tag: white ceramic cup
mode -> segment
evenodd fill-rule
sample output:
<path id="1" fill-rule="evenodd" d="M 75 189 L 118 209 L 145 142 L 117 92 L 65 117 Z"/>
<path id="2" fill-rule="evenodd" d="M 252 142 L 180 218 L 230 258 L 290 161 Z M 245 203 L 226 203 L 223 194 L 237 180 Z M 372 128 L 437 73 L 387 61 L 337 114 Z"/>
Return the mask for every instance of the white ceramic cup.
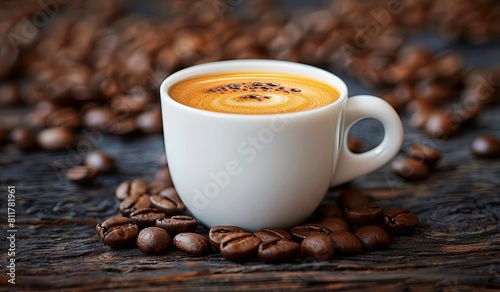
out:
<path id="1" fill-rule="evenodd" d="M 173 182 L 181 199 L 193 215 L 206 226 L 225 225 L 236 225 L 250 231 L 266 227 L 278 227 L 287 228 L 301 223 L 318 207 L 329 187 L 344 183 L 380 168 L 396 155 L 403 141 L 403 127 L 397 114 L 389 104 L 377 97 L 362 95 L 349 98 L 346 84 L 334 74 L 312 66 L 290 62 L 267 60 L 236 60 L 216 62 L 193 66 L 176 72 L 164 80 L 160 89 L 166 154 Z M 293 113 L 254 115 L 221 113 L 192 108 L 174 101 L 168 94 L 169 88 L 175 83 L 194 76 L 215 73 L 237 71 L 265 71 L 290 73 L 320 80 L 338 89 L 340 93 L 338 100 L 324 107 Z M 384 137 L 380 144 L 367 152 L 356 154 L 350 151 L 347 146 L 348 131 L 355 122 L 367 118 L 375 118 L 384 126 Z"/>

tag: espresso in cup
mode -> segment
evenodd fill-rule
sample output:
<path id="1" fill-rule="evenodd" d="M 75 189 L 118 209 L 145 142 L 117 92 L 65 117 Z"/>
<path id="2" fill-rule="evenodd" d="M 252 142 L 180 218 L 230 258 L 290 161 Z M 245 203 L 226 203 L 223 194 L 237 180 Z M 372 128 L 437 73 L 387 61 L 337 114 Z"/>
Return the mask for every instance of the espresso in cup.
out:
<path id="1" fill-rule="evenodd" d="M 340 95 L 339 90 L 324 82 L 307 77 L 284 73 L 254 71 L 256 72 L 238 72 L 218 73 L 197 76 L 178 82 L 170 88 L 168 94 L 176 101 L 190 107 L 217 112 L 237 114 L 270 114 L 298 112 L 322 107 L 332 103 L 338 99 Z"/>
<path id="2" fill-rule="evenodd" d="M 235 60 L 202 64 L 181 70 L 169 76 L 162 84 L 160 89 L 166 154 L 172 179 L 178 194 L 191 214 L 200 222 L 208 227 L 223 225 L 239 226 L 247 230 L 254 231 L 266 227 L 289 228 L 303 223 L 319 205 L 330 187 L 339 185 L 380 168 L 399 152 L 403 139 L 403 128 L 398 115 L 390 104 L 377 97 L 365 95 L 349 97 L 346 84 L 334 74 L 308 65 L 274 60 Z M 351 125 L 364 118 L 375 118 L 384 126 L 384 138 L 378 146 L 361 154 L 351 153 L 346 142 Z"/>

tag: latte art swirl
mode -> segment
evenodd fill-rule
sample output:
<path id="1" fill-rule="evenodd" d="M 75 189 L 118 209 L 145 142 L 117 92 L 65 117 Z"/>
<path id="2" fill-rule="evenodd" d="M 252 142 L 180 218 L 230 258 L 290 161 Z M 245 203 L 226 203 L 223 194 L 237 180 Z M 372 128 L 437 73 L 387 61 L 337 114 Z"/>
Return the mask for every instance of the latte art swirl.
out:
<path id="1" fill-rule="evenodd" d="M 335 101 L 339 96 L 339 92 L 333 87 L 323 82 L 300 76 L 282 73 L 266 72 L 233 72 L 220 74 L 204 75 L 185 80 L 173 85 L 169 91 L 169 95 L 178 102 L 191 107 L 205 110 L 228 113 L 247 114 L 263 114 L 297 112 L 325 106 Z"/>

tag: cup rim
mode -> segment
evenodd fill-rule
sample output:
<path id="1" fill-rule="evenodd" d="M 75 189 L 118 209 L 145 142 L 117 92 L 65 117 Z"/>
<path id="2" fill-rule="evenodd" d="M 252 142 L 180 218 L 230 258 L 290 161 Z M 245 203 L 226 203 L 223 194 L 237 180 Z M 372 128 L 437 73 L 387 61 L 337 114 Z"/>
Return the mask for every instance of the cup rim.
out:
<path id="1" fill-rule="evenodd" d="M 160 101 L 163 102 L 164 98 L 177 106 L 186 110 L 197 112 L 212 116 L 253 118 L 256 119 L 279 115 L 284 117 L 316 114 L 340 105 L 343 101 L 347 99 L 348 91 L 347 86 L 343 80 L 335 74 L 323 69 L 302 63 L 278 60 L 258 59 L 247 59 L 243 60 L 228 60 L 212 62 L 191 66 L 180 70 L 170 75 L 163 80 L 160 86 Z M 245 71 L 246 70 L 252 70 L 272 72 L 283 72 L 315 79 L 326 83 L 334 87 L 339 91 L 340 95 L 338 99 L 331 103 L 321 107 L 295 112 L 254 114 L 234 113 L 218 112 L 191 107 L 183 104 L 173 99 L 168 93 L 168 88 L 173 85 L 183 80 L 196 76 L 217 73 Z M 318 79 L 313 73 L 319 74 L 324 76 L 328 75 L 328 80 Z M 244 67 L 253 67 L 258 69 L 248 69 Z M 196 71 L 204 72 L 198 74 L 197 75 Z M 302 72 L 306 70 L 309 74 Z"/>

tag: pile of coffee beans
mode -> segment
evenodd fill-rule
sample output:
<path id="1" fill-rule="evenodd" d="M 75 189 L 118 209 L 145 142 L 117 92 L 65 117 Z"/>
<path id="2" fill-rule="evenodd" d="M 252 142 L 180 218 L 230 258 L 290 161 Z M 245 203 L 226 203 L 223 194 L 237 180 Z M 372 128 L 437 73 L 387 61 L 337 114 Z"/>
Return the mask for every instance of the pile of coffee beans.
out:
<path id="1" fill-rule="evenodd" d="M 274 264 L 293 262 L 299 259 L 329 260 L 337 256 L 354 256 L 366 251 L 374 251 L 386 248 L 390 243 L 390 235 L 407 235 L 413 233 L 419 222 L 418 217 L 408 209 L 396 208 L 384 211 L 381 207 L 370 203 L 369 199 L 359 189 L 347 188 L 339 194 L 336 204 L 325 203 L 318 208 L 310 222 L 286 230 L 278 228 L 264 228 L 255 232 L 249 232 L 237 226 L 214 226 L 206 234 L 202 232 L 198 233 L 198 222 L 188 214 L 171 181 L 167 166 L 163 166 L 155 175 L 153 182 L 149 183 L 139 179 L 124 181 L 116 188 L 116 196 L 121 202 L 119 209 L 121 215 L 108 219 L 96 226 L 96 232 L 105 245 L 115 248 L 125 247 L 134 245 L 147 254 L 165 254 L 172 247 L 196 256 L 201 256 L 218 251 L 225 259 L 240 263 L 257 259 L 265 263 Z"/>
<path id="2" fill-rule="evenodd" d="M 79 130 L 88 129 L 116 135 L 150 134 L 161 133 L 161 112 L 158 101 L 159 83 L 169 74 L 187 66 L 218 60 L 253 58 L 265 58 L 295 61 L 346 71 L 368 87 L 385 89 L 380 94 L 399 111 L 410 116 L 411 124 L 431 136 L 445 138 L 454 135 L 477 117 L 483 108 L 499 101 L 500 69 L 464 70 L 462 56 L 452 51 L 435 53 L 424 47 L 406 44 L 405 36 L 415 31 L 436 31 L 449 40 L 462 40 L 474 43 L 482 43 L 499 37 L 500 4 L 495 1 L 397 1 L 391 2 L 352 0 L 335 1 L 319 9 L 289 12 L 273 1 L 226 2 L 215 5 L 209 1 L 165 1 L 155 11 L 168 11 L 168 17 L 154 19 L 130 13 L 123 1 L 73 1 L 48 7 L 34 0 L 32 5 L 17 1 L 0 2 L 1 20 L 0 31 L 0 105 L 26 104 L 32 109 L 18 129 L 9 129 L 7 142 L 14 143 L 22 152 L 40 149 L 58 151 L 74 145 Z M 37 27 L 44 15 L 47 22 Z M 237 14 L 236 10 L 245 10 L 244 15 Z M 27 31 L 38 32 L 27 35 Z"/>

